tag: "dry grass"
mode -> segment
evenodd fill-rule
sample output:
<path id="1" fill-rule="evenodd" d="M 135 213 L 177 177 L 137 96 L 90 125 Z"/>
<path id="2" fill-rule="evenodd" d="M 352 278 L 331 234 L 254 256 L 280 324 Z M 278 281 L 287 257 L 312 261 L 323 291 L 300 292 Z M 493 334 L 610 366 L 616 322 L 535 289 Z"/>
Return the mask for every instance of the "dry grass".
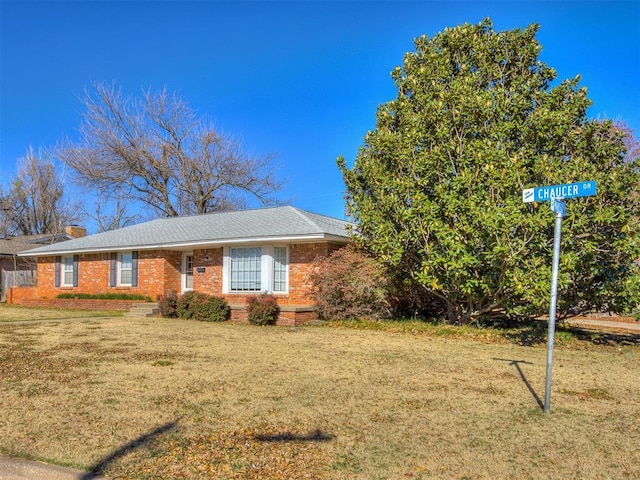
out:
<path id="1" fill-rule="evenodd" d="M 4 322 L 26 321 L 37 320 L 50 320 L 76 318 L 84 318 L 114 316 L 123 316 L 123 311 L 97 311 L 70 309 L 36 308 L 29 308 L 16 305 L 12 305 L 0 304 L 0 324 Z"/>
<path id="2" fill-rule="evenodd" d="M 294 328 L 202 323 L 182 320 L 110 318 L 74 322 L 0 326 L 0 450 L 104 473 L 113 478 L 381 479 L 420 478 L 490 479 L 553 478 L 640 478 L 640 348 L 639 344 L 597 346 L 582 341 L 556 348 L 551 415 L 542 414 L 538 399 L 543 398 L 546 355 L 545 345 L 523 347 L 482 334 L 477 336 L 414 330 L 386 332 L 345 328 L 314 327 Z"/>

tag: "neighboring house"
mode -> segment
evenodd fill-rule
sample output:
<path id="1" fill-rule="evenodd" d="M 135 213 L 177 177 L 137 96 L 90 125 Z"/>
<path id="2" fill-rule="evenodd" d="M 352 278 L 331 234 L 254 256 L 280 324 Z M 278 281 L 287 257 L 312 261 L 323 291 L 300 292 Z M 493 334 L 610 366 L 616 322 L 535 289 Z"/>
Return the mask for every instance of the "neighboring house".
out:
<path id="1" fill-rule="evenodd" d="M 12 237 L 0 239 L 0 301 L 6 301 L 6 291 L 13 286 L 23 286 L 35 283 L 36 273 L 36 264 L 34 259 L 30 258 L 18 257 L 19 253 L 41 246 L 63 241 L 86 235 L 86 229 L 75 226 L 70 226 L 65 229 L 65 233 L 55 234 L 42 234 Z"/>
<path id="2" fill-rule="evenodd" d="M 114 292 L 146 295 L 154 298 L 174 292 L 179 294 L 192 290 L 224 297 L 232 307 L 233 318 L 243 318 L 246 297 L 266 292 L 275 294 L 281 309 L 281 323 L 296 324 L 315 318 L 310 278 L 313 261 L 319 256 L 325 256 L 349 242 L 349 222 L 286 206 L 279 207 L 161 219 L 34 249 L 20 255 L 37 259 L 37 286 L 30 289 L 13 289 L 11 303 L 35 304 L 56 298 L 61 293 L 85 293 L 96 294 Z"/>
<path id="3" fill-rule="evenodd" d="M 6 301 L 6 293 L 9 288 L 18 285 L 22 286 L 27 285 L 31 285 L 35 280 L 35 263 L 32 259 L 19 258 L 18 253 L 34 248 L 34 246 L 17 238 L 11 238 L 7 239 L 0 239 L 0 301 Z"/>

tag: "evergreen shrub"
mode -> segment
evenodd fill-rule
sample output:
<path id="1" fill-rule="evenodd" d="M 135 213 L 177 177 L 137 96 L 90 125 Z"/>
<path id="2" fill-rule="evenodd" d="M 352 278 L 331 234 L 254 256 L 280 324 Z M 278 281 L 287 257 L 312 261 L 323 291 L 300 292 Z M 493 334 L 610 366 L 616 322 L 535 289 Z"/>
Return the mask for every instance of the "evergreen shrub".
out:
<path id="1" fill-rule="evenodd" d="M 145 295 L 139 294 L 117 293 L 104 293 L 100 294 L 78 293 L 61 293 L 56 296 L 56 298 L 63 299 L 86 299 L 109 300 L 136 300 L 148 302 L 152 301 L 151 297 Z"/>
<path id="2" fill-rule="evenodd" d="M 214 296 L 210 296 L 201 292 L 191 291 L 177 297 L 175 310 L 177 317 L 185 319 L 192 319 L 201 321 L 214 322 L 225 321 L 230 318 L 231 310 L 227 302 L 222 298 Z"/>
<path id="3" fill-rule="evenodd" d="M 179 318 L 188 319 L 195 319 L 199 305 L 205 302 L 207 298 L 207 295 L 203 293 L 195 291 L 191 291 L 185 293 L 178 298 L 177 303 L 177 314 Z"/>
<path id="4" fill-rule="evenodd" d="M 231 310 L 227 302 L 222 298 L 214 296 L 209 296 L 204 302 L 197 304 L 194 318 L 201 321 L 212 322 L 220 322 L 228 320 L 230 318 Z"/>

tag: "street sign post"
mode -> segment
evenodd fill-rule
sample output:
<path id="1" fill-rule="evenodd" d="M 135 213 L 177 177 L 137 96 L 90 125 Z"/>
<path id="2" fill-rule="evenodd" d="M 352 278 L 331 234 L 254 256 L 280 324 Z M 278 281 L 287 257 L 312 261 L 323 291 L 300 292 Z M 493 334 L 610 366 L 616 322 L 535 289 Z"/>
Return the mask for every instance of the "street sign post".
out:
<path id="1" fill-rule="evenodd" d="M 596 194 L 597 186 L 596 181 L 589 181 L 569 184 L 546 186 L 524 189 L 522 193 L 522 198 L 524 203 L 550 201 L 552 210 L 555 214 L 553 258 L 549 316 L 546 374 L 544 412 L 548 414 L 550 410 L 551 382 L 553 358 L 554 340 L 556 319 L 557 291 L 561 237 L 562 219 L 565 215 L 566 207 L 564 203 L 564 199 L 591 196 Z"/>

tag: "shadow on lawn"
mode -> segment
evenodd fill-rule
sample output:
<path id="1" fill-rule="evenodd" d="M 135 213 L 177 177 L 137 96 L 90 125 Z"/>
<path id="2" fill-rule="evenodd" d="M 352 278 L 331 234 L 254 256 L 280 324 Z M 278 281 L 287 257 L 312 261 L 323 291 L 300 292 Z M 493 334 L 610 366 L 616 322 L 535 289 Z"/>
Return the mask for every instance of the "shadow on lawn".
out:
<path id="1" fill-rule="evenodd" d="M 497 358 L 493 358 L 494 360 L 501 361 L 509 362 L 509 365 L 513 365 L 516 369 L 522 380 L 540 408 L 540 409 L 544 409 L 544 405 L 542 401 L 526 377 L 519 364 L 524 364 L 533 365 L 533 363 L 528 361 L 520 360 L 507 359 Z"/>
<path id="2" fill-rule="evenodd" d="M 259 441 L 264 442 L 327 442 L 333 440 L 335 436 L 324 433 L 319 429 L 316 430 L 305 435 L 294 434 L 290 432 L 286 432 L 269 435 L 255 435 L 254 438 Z"/>
<path id="3" fill-rule="evenodd" d="M 170 431 L 176 428 L 178 422 L 174 421 L 160 426 L 137 438 L 126 444 L 114 451 L 94 465 L 86 474 L 81 477 L 81 480 L 91 480 L 100 476 L 109 466 L 112 463 L 133 450 L 144 447 L 157 437 Z"/>
<path id="4" fill-rule="evenodd" d="M 588 342 L 594 345 L 617 346 L 635 346 L 640 345 L 640 335 L 628 332 L 600 329 L 596 327 L 589 328 L 571 324 L 567 321 L 561 319 L 557 321 L 555 333 L 556 341 L 562 338 Z M 536 320 L 530 320 L 517 323 L 503 322 L 494 322 L 488 325 L 502 331 L 502 336 L 511 342 L 524 346 L 533 346 L 546 344 L 548 340 L 548 321 Z"/>
<path id="5" fill-rule="evenodd" d="M 613 332 L 595 331 L 575 326 L 570 328 L 570 330 L 579 340 L 588 341 L 596 345 L 621 346 L 635 346 L 640 345 L 640 335 L 631 333 Z"/>

